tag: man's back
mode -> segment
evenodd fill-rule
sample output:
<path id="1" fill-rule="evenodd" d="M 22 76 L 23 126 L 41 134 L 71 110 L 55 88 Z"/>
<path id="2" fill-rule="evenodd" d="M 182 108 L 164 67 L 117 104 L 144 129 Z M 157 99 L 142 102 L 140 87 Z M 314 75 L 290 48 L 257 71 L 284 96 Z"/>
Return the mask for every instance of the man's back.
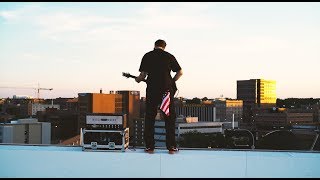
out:
<path id="1" fill-rule="evenodd" d="M 161 49 L 153 49 L 155 50 L 149 52 L 144 55 L 139 71 L 143 71 L 148 73 L 147 83 L 150 88 L 163 89 L 167 89 L 172 86 L 173 82 L 170 72 L 172 71 L 176 72 L 181 69 L 174 56 L 171 54 Z"/>

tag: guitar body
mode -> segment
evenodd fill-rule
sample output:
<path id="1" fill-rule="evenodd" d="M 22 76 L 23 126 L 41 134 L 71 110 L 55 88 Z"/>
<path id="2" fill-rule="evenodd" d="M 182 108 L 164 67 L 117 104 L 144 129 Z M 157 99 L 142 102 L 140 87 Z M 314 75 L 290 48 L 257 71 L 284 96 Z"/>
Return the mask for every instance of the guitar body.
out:
<path id="1" fill-rule="evenodd" d="M 122 73 L 123 76 L 129 78 L 134 78 L 134 79 L 138 76 L 134 76 L 128 73 Z M 175 81 L 173 81 L 172 87 L 174 95 L 176 93 L 177 89 L 177 87 Z M 146 80 L 142 80 L 145 82 L 146 82 Z"/>

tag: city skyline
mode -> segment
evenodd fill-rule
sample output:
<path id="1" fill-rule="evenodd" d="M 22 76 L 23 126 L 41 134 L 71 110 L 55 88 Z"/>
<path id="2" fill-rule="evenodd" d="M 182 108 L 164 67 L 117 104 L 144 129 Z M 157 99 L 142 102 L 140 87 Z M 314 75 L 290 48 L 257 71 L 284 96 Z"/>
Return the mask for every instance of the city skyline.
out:
<path id="1" fill-rule="evenodd" d="M 177 83 L 179 91 L 178 96 L 190 98 L 196 97 L 200 98 L 204 97 L 213 98 L 222 96 L 236 99 L 236 92 L 237 80 L 263 79 L 276 81 L 276 92 L 277 98 L 319 98 L 320 86 L 317 74 L 319 65 L 320 33 L 320 3 L 316 2 L 303 3 L 299 2 L 204 2 L 200 3 L 192 2 L 176 3 L 168 2 L 164 3 L 156 2 L 150 3 L 138 2 L 132 3 L 124 2 L 78 3 L 34 2 L 0 2 L 0 62 L 1 66 L 0 77 L 0 86 L 25 87 L 36 87 L 53 88 L 53 91 L 40 91 L 40 97 L 47 99 L 62 97 L 77 97 L 79 93 L 98 93 L 101 88 L 105 92 L 123 90 L 133 90 L 140 91 L 141 97 L 145 96 L 145 84 L 123 77 L 121 72 L 128 72 L 137 76 L 142 56 L 153 48 L 154 40 L 163 39 L 167 41 L 167 51 L 175 55 L 185 73 Z M 12 97 L 14 95 L 25 95 L 37 97 L 35 89 L 12 89 L 0 88 L 0 98 Z"/>

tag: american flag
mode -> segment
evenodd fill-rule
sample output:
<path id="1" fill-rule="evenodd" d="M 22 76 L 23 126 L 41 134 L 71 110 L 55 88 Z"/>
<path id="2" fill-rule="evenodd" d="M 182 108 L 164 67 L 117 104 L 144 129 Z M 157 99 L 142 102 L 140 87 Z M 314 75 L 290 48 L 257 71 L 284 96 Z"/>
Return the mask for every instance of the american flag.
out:
<path id="1" fill-rule="evenodd" d="M 164 94 L 160 108 L 167 116 L 171 115 L 169 113 L 170 97 L 170 92 L 168 91 Z"/>

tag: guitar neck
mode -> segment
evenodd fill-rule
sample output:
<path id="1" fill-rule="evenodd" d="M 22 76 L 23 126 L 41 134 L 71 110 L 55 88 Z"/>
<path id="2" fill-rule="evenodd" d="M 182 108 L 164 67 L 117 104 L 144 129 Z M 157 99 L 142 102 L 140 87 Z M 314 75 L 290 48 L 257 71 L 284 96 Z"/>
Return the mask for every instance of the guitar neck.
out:
<path id="1" fill-rule="evenodd" d="M 133 78 L 134 79 L 138 77 L 133 75 L 129 74 L 124 75 L 129 78 Z M 142 81 L 146 82 L 146 80 L 144 78 Z"/>
<path id="2" fill-rule="evenodd" d="M 138 76 L 128 75 L 128 77 L 132 78 L 136 78 Z"/>
<path id="3" fill-rule="evenodd" d="M 128 78 L 133 78 L 134 79 L 138 77 L 136 76 L 134 76 L 128 73 L 122 73 L 122 75 Z M 177 87 L 175 81 L 173 81 L 172 87 L 174 92 L 176 92 L 177 91 Z M 141 80 L 145 82 L 146 82 L 146 79 Z"/>

